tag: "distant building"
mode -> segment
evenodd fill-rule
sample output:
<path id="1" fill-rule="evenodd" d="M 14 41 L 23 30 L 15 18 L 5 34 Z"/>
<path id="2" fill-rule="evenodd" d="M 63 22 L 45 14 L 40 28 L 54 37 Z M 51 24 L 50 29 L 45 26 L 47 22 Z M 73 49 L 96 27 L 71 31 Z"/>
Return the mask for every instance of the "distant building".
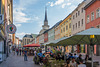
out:
<path id="1" fill-rule="evenodd" d="M 22 41 L 24 46 L 25 45 L 26 45 L 30 43 L 33 43 L 34 38 L 38 35 L 35 34 L 27 34 L 23 37 Z"/>

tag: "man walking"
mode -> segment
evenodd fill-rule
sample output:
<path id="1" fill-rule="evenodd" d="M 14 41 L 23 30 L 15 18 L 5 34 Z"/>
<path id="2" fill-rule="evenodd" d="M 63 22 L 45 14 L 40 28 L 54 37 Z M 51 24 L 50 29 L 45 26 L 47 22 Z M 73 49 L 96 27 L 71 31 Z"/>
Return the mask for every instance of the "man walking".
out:
<path id="1" fill-rule="evenodd" d="M 24 54 L 24 61 L 27 61 L 27 49 L 25 49 Z"/>

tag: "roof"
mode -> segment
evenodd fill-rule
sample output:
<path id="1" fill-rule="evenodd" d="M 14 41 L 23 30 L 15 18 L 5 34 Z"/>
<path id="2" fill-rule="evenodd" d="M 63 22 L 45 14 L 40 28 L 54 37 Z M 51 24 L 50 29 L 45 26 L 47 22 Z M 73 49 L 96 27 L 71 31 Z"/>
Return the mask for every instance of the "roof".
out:
<path id="1" fill-rule="evenodd" d="M 84 9 L 86 9 L 90 6 L 96 1 L 98 0 L 93 0 L 85 6 Z M 99 1 L 100 1 L 100 0 L 99 0 Z"/>
<path id="2" fill-rule="evenodd" d="M 28 34 L 27 34 L 23 37 L 32 38 L 33 38 L 33 36 Z"/>
<path id="3" fill-rule="evenodd" d="M 73 12 L 75 12 L 81 5 L 81 4 L 85 3 L 85 0 L 82 1 L 84 2 L 82 2 L 73 10 L 71 14 L 73 14 Z"/>
<path id="4" fill-rule="evenodd" d="M 37 34 L 30 34 L 34 37 L 32 38 L 36 38 Z"/>

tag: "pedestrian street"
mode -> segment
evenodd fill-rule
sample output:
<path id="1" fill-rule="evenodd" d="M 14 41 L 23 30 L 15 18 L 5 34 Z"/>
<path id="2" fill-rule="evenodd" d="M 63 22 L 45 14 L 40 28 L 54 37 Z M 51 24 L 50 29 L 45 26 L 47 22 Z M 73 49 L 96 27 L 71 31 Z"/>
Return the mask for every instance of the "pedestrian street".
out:
<path id="1" fill-rule="evenodd" d="M 16 56 L 18 55 L 13 55 L 13 53 L 11 53 L 7 59 L 1 63 L 0 62 L 0 67 L 41 67 L 41 66 L 34 64 L 33 60 L 33 56 L 28 56 L 28 61 L 24 61 L 24 56 L 19 56 L 21 55 Z"/>

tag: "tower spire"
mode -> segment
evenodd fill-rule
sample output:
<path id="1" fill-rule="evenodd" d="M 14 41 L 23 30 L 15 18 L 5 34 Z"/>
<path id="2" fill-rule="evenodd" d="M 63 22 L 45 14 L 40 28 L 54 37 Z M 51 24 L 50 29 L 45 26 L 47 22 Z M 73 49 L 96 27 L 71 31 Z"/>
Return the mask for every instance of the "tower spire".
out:
<path id="1" fill-rule="evenodd" d="M 48 22 L 47 17 L 47 7 L 45 7 L 45 17 L 44 22 Z"/>

